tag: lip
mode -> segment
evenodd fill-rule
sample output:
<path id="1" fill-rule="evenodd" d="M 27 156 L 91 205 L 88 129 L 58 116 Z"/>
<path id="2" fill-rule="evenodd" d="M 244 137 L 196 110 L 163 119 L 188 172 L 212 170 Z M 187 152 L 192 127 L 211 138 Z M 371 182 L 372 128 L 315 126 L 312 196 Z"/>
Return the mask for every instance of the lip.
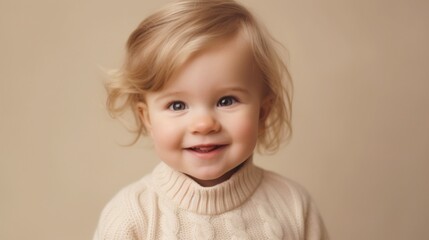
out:
<path id="1" fill-rule="evenodd" d="M 197 145 L 195 145 L 183 149 L 187 152 L 190 153 L 198 158 L 203 159 L 211 159 L 219 154 L 226 148 L 227 144 L 201 144 Z"/>

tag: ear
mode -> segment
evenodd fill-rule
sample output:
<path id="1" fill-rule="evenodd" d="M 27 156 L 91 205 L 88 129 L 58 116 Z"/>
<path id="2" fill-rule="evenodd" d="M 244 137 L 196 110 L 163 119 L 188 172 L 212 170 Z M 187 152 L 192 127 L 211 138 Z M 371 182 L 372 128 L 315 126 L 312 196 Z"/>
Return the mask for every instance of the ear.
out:
<path id="1" fill-rule="evenodd" d="M 142 122 L 147 130 L 150 132 L 151 132 L 151 125 L 148 108 L 146 103 L 142 102 L 138 102 L 136 105 L 136 107 L 138 114 L 139 117 Z"/>
<path id="2" fill-rule="evenodd" d="M 259 126 L 262 131 L 265 127 L 265 123 L 271 111 L 273 104 L 273 98 L 269 96 L 265 96 L 262 100 L 259 114 Z"/>

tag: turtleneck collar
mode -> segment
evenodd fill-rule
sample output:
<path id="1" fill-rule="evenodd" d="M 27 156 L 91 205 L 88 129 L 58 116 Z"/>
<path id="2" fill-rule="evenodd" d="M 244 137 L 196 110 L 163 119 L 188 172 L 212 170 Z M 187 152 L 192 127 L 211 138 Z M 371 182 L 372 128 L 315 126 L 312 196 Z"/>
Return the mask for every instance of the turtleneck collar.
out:
<path id="1" fill-rule="evenodd" d="M 208 214 L 206 215 L 220 214 L 235 208 L 244 203 L 253 193 L 261 182 L 262 176 L 262 170 L 254 165 L 252 159 L 249 159 L 228 180 L 217 185 L 209 187 L 205 187 L 201 186 L 191 178 L 184 174 L 171 169 L 169 166 L 162 162 L 154 169 L 153 174 L 154 181 L 156 185 L 156 191 L 170 199 L 181 208 L 200 214 Z"/>

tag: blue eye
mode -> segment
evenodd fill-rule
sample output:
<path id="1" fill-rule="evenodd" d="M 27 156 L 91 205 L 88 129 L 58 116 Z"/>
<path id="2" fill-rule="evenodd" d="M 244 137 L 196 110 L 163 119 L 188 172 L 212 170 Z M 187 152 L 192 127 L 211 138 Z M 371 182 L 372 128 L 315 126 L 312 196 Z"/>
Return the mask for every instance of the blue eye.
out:
<path id="1" fill-rule="evenodd" d="M 220 107 L 224 107 L 232 105 L 237 102 L 237 99 L 231 96 L 227 96 L 223 97 L 218 101 L 217 106 Z"/>
<path id="2" fill-rule="evenodd" d="M 178 111 L 185 110 L 187 107 L 185 103 L 181 101 L 175 101 L 170 104 L 169 104 L 168 108 L 173 111 Z"/>

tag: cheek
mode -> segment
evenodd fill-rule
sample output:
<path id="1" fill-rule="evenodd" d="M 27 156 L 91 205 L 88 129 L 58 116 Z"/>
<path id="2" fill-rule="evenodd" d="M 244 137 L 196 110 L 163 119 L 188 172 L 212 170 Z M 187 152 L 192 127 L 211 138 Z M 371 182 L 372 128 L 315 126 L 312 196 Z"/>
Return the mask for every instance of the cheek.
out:
<path id="1" fill-rule="evenodd" d="M 234 129 L 235 129 L 235 134 L 238 135 L 236 136 L 244 139 L 248 139 L 250 140 L 257 136 L 258 129 L 256 124 L 253 122 L 248 120 L 246 121 L 241 122 L 241 124 L 237 124 Z"/>
<path id="2" fill-rule="evenodd" d="M 231 119 L 232 123 L 230 126 L 230 133 L 234 135 L 234 138 L 239 139 L 244 143 L 246 144 L 253 145 L 256 143 L 258 135 L 258 118 L 257 114 L 250 113 L 248 114 L 243 114 L 242 116 Z"/>
<path id="3" fill-rule="evenodd" d="M 171 149 L 176 147 L 180 145 L 180 136 L 179 132 L 178 127 L 173 124 L 169 123 L 165 123 L 161 121 L 158 121 L 152 125 L 151 132 L 151 136 L 154 143 L 155 148 L 164 149 Z"/>

